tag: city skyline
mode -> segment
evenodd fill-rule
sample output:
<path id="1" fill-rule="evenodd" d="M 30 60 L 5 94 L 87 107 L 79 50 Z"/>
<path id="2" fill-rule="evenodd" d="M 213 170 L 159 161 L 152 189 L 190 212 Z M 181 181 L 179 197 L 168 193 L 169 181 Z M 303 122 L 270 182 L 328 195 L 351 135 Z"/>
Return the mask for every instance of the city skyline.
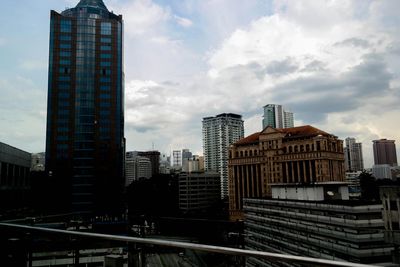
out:
<path id="1" fill-rule="evenodd" d="M 343 138 L 351 135 L 363 144 L 365 168 L 373 165 L 372 140 L 384 138 L 400 140 L 399 127 L 395 122 L 399 114 L 399 54 L 399 20 L 395 11 L 400 7 L 399 1 L 300 1 L 289 5 L 287 1 L 163 1 L 140 0 L 134 1 L 105 0 L 106 5 L 117 14 L 124 14 L 126 37 L 126 126 L 127 150 L 151 150 L 153 142 L 156 149 L 164 152 L 187 147 L 195 154 L 201 154 L 201 118 L 225 112 L 243 114 L 246 136 L 260 128 L 262 106 L 266 103 L 279 103 L 290 108 L 296 115 L 295 125 L 313 124 Z M 7 11 L 0 20 L 4 26 L 0 32 L 0 55 L 2 59 L 0 79 L 0 141 L 33 153 L 45 151 L 45 132 L 48 50 L 48 9 L 60 10 L 77 5 L 77 0 L 60 1 L 46 0 L 38 2 L 5 0 L 3 6 Z"/>

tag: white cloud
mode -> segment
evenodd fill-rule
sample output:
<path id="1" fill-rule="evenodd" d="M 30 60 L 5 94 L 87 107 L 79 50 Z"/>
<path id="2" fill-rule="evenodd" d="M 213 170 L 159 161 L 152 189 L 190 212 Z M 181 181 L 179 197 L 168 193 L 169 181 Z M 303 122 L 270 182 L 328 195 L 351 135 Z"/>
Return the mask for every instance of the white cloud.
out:
<path id="1" fill-rule="evenodd" d="M 255 19 L 249 25 L 238 28 L 215 49 L 206 53 L 209 67 L 206 73 L 198 74 L 190 83 L 177 80 L 179 84 L 171 87 L 160 83 L 137 92 L 138 98 L 130 104 L 133 108 L 137 104 L 136 112 L 144 117 L 138 120 L 144 125 L 162 125 L 168 136 L 173 136 L 173 132 L 183 140 L 190 141 L 194 135 L 186 128 L 197 127 L 197 142 L 185 146 L 201 143 L 201 120 L 203 116 L 215 115 L 221 112 L 234 112 L 245 115 L 246 135 L 261 129 L 262 106 L 270 102 L 281 103 L 292 109 L 298 123 L 314 125 L 342 137 L 353 136 L 364 143 L 366 167 L 372 164 L 371 139 L 386 137 L 400 140 L 398 125 L 391 123 L 400 113 L 397 103 L 400 101 L 399 78 L 400 41 L 392 28 L 385 29 L 382 25 L 389 22 L 394 23 L 390 17 L 377 16 L 387 5 L 368 4 L 364 1 L 326 1 L 275 1 L 275 14 Z M 218 1 L 205 2 L 204 6 L 217 5 Z M 159 120 L 165 115 L 169 120 Z M 132 120 L 131 125 L 137 124 L 137 120 Z M 395 1 L 388 1 L 397 5 Z"/>
<path id="2" fill-rule="evenodd" d="M 174 19 L 175 19 L 177 23 L 183 27 L 187 28 L 192 26 L 193 24 L 193 23 L 190 19 L 181 17 L 176 15 L 174 15 Z"/>

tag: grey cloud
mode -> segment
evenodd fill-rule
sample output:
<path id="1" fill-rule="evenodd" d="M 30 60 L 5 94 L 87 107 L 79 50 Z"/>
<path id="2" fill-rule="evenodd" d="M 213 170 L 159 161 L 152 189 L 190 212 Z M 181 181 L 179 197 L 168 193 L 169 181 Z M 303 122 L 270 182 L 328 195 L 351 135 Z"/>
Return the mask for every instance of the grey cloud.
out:
<path id="1" fill-rule="evenodd" d="M 309 63 L 303 68 L 299 71 L 304 72 L 312 72 L 321 71 L 325 70 L 326 63 L 323 62 L 318 60 L 314 60 Z"/>
<path id="2" fill-rule="evenodd" d="M 364 48 L 368 48 L 370 45 L 370 43 L 366 40 L 359 38 L 355 38 L 349 38 L 344 40 L 340 42 L 335 43 L 334 46 L 350 46 Z"/>
<path id="3" fill-rule="evenodd" d="M 296 71 L 298 68 L 298 66 L 295 61 L 291 58 L 286 58 L 285 60 L 279 61 L 273 61 L 267 65 L 267 67 L 265 69 L 268 74 L 276 76 L 280 76 L 285 75 L 292 72 Z"/>
<path id="4" fill-rule="evenodd" d="M 342 112 L 352 110 L 364 105 L 373 101 L 379 101 L 380 97 L 388 93 L 390 82 L 392 75 L 388 72 L 386 64 L 380 55 L 371 54 L 363 58 L 365 60 L 359 65 L 339 76 L 331 73 L 315 74 L 308 77 L 302 77 L 297 79 L 280 85 L 273 89 L 275 92 L 273 100 L 276 102 L 284 102 L 288 103 L 295 113 L 301 116 L 305 121 L 316 122 L 324 120 L 327 114 L 333 112 Z"/>

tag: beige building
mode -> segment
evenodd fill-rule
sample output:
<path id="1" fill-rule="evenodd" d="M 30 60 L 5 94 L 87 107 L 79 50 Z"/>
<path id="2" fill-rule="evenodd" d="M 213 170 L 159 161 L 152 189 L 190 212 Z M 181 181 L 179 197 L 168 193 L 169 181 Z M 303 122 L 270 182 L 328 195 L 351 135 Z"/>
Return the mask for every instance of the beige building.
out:
<path id="1" fill-rule="evenodd" d="M 251 135 L 238 141 L 230 147 L 228 164 L 229 186 L 229 200 L 230 218 L 234 220 L 243 218 L 243 198 L 259 198 L 271 196 L 271 184 L 312 184 L 318 182 L 343 181 L 345 177 L 344 162 L 343 141 L 330 134 L 311 126 L 307 125 L 298 127 L 280 129 L 276 129 L 269 126 L 262 131 Z"/>

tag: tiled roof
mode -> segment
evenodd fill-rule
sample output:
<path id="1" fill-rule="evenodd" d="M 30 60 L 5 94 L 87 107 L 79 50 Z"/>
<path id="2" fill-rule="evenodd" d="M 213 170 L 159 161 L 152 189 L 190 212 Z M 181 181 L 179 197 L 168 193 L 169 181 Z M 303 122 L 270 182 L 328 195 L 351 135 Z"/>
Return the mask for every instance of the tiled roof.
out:
<path id="1" fill-rule="evenodd" d="M 290 128 L 285 128 L 275 129 L 279 131 L 287 134 L 286 137 L 292 136 L 290 137 L 297 136 L 316 136 L 320 135 L 325 136 L 329 136 L 330 134 L 319 129 L 309 125 L 305 125 L 305 126 L 294 127 Z"/>
<path id="2" fill-rule="evenodd" d="M 290 128 L 282 128 L 274 129 L 282 133 L 286 134 L 285 137 L 290 137 L 311 136 L 309 137 L 321 135 L 324 136 L 330 136 L 330 134 L 319 129 L 309 125 L 305 125 L 305 126 L 294 127 Z M 241 139 L 234 144 L 235 145 L 245 145 L 250 144 L 257 143 L 259 139 L 259 137 L 262 132 L 257 132 L 253 134 Z"/>
<path id="3" fill-rule="evenodd" d="M 236 145 L 244 145 L 248 144 L 257 143 L 259 139 L 260 132 L 257 132 L 253 134 L 241 139 L 234 144 Z"/>

